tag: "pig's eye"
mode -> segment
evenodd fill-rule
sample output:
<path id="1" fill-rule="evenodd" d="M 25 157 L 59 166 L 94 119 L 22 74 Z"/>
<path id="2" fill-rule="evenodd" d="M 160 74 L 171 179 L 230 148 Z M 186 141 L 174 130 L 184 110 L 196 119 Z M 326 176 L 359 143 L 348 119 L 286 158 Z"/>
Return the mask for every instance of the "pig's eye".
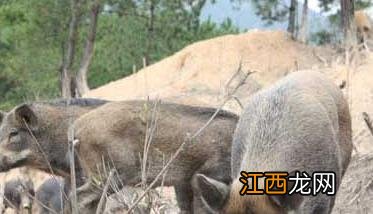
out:
<path id="1" fill-rule="evenodd" d="M 9 136 L 9 137 L 13 137 L 17 136 L 19 132 L 17 131 L 19 130 L 14 129 L 10 131 Z"/>

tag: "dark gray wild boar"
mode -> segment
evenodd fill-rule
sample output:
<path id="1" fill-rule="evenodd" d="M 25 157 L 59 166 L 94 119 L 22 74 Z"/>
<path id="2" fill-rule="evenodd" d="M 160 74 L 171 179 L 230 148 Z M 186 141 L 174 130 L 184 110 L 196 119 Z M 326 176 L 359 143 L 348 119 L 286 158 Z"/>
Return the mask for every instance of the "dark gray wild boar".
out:
<path id="1" fill-rule="evenodd" d="M 69 164 L 66 158 L 68 147 L 67 131 L 70 123 L 80 116 L 105 103 L 107 101 L 92 99 L 73 99 L 68 102 L 65 100 L 59 100 L 51 102 L 38 102 L 19 105 L 9 112 L 0 114 L 0 172 L 4 172 L 16 167 L 27 166 L 45 171 L 50 172 L 48 161 L 55 174 L 63 176 L 68 176 L 70 171 Z M 38 143 L 37 144 L 34 138 L 35 137 Z"/>
<path id="2" fill-rule="evenodd" d="M 32 208 L 32 204 L 34 195 L 34 189 L 33 182 L 29 179 L 24 179 L 18 178 L 9 181 L 5 183 L 4 192 L 4 202 L 5 208 L 12 208 L 14 209 L 16 213 L 21 213 L 19 212 L 26 211 L 31 212 Z"/>
<path id="3" fill-rule="evenodd" d="M 104 171 L 101 163 L 103 159 L 114 164 L 124 185 L 135 185 L 141 182 L 141 159 L 143 154 L 147 118 L 144 113 L 145 109 L 155 105 L 151 101 L 147 107 L 147 101 L 124 101 L 109 103 L 86 114 L 74 122 L 75 138 L 79 141 L 77 148 L 84 173 L 91 178 L 99 178 L 100 170 Z M 193 202 L 193 186 L 195 174 L 200 173 L 214 178 L 226 184 L 230 183 L 230 155 L 232 136 L 238 119 L 236 115 L 227 112 L 221 111 L 208 127 L 192 142 L 186 145 L 184 149 L 168 170 L 163 183 L 167 186 L 175 186 L 177 201 L 183 213 L 191 213 L 194 207 L 202 206 L 197 196 Z M 217 109 L 197 107 L 167 103 L 158 103 L 156 127 L 148 155 L 148 162 L 147 181 L 151 182 L 163 167 L 164 162 L 163 157 L 167 160 L 177 149 L 187 136 L 194 133 L 204 125 Z M 92 189 L 88 180 L 87 184 L 78 189 L 78 200 L 84 200 L 83 195 L 88 194 Z M 88 207 L 95 202 L 91 200 L 80 204 L 81 207 Z"/>
<path id="4" fill-rule="evenodd" d="M 63 178 L 52 177 L 43 182 L 41 186 L 37 189 L 36 194 L 36 200 L 37 200 L 36 204 L 37 210 L 39 214 L 60 213 L 62 212 L 65 203 L 68 195 L 69 193 L 69 186 L 65 181 Z"/>
<path id="5" fill-rule="evenodd" d="M 230 188 L 223 183 L 204 175 L 198 175 L 198 183 L 202 187 L 209 187 L 212 195 L 221 195 L 220 200 L 227 199 L 221 213 L 287 213 L 291 211 L 298 213 L 330 213 L 334 204 L 335 196 L 328 196 L 324 194 L 319 194 L 315 196 L 303 196 L 299 194 L 291 195 L 251 195 L 239 196 L 243 185 L 239 180 L 241 171 L 252 172 L 268 172 L 285 171 L 290 173 L 298 171 L 310 174 L 317 171 L 331 171 L 336 173 L 336 192 L 350 160 L 352 150 L 351 127 L 350 115 L 348 105 L 341 92 L 333 83 L 323 75 L 317 72 L 308 71 L 294 72 L 267 89 L 260 91 L 251 98 L 240 119 L 236 129 L 232 146 L 232 178 L 233 182 Z M 207 205 L 214 199 L 208 195 L 203 195 Z M 212 213 L 220 211 L 211 205 L 210 208 Z M 265 182 L 260 178 L 259 187 L 263 188 Z M 288 185 L 293 188 L 294 183 Z"/>

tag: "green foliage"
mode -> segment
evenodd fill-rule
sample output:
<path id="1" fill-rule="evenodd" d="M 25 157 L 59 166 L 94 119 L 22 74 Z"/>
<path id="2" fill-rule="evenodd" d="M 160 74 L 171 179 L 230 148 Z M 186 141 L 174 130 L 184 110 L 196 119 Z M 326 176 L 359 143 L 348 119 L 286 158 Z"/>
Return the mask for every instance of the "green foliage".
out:
<path id="1" fill-rule="evenodd" d="M 262 20 L 267 22 L 267 24 L 271 24 L 274 22 L 278 22 L 285 21 L 287 14 L 288 16 L 289 9 L 285 4 L 285 3 L 280 0 L 265 0 L 267 1 L 259 0 L 251 0 L 253 5 L 256 9 L 256 15 L 261 16 Z"/>
<path id="2" fill-rule="evenodd" d="M 332 43 L 334 36 L 333 34 L 325 30 L 323 30 L 312 34 L 310 40 L 313 43 L 319 45 L 323 45 Z"/>
<path id="3" fill-rule="evenodd" d="M 144 21 L 136 17 L 121 17 L 115 14 L 110 15 L 102 15 L 99 20 L 97 36 L 97 41 L 95 45 L 95 52 L 92 64 L 90 68 L 89 81 L 91 87 L 96 87 L 111 81 L 125 76 L 131 74 L 133 65 L 136 65 L 138 69 L 142 64 L 142 58 L 145 46 L 145 35 L 138 32 L 145 32 Z"/>
<path id="4" fill-rule="evenodd" d="M 332 6 L 336 6 L 341 2 L 338 0 L 319 0 L 319 3 L 322 9 L 326 12 L 331 10 Z M 354 2 L 354 6 L 355 10 L 358 10 L 367 8 L 373 5 L 373 1 L 369 0 L 355 0 Z"/>
<path id="5" fill-rule="evenodd" d="M 334 14 L 330 14 L 328 17 L 329 24 L 330 26 L 328 30 L 323 30 L 319 32 L 314 33 L 311 37 L 311 41 L 316 44 L 323 44 L 341 42 L 339 41 L 343 38 L 340 30 L 341 20 L 341 11 L 337 10 Z M 371 6 L 373 6 L 373 1 L 369 0 L 355 0 L 354 5 L 355 11 L 358 10 L 365 9 Z M 320 0 L 320 5 L 321 5 L 324 12 L 328 12 L 332 7 L 338 5 L 340 1 L 332 0 Z"/>
<path id="6" fill-rule="evenodd" d="M 355 10 L 358 10 L 367 8 L 373 5 L 373 2 L 370 0 L 355 0 Z"/>
<path id="7" fill-rule="evenodd" d="M 55 38 L 63 33 L 54 31 L 60 30 L 58 21 L 50 19 L 48 11 L 52 11 L 55 5 L 51 4 L 42 4 L 54 1 L 18 1 L 16 0 L 3 3 L 0 8 L 0 42 L 5 48 L 0 49 L 1 58 L 0 85 L 2 95 L 0 99 L 0 107 L 7 108 L 22 100 L 55 96 L 58 91 L 55 86 L 58 85 L 56 79 L 56 68 L 58 65 L 58 52 L 56 52 Z M 46 32 L 47 24 L 52 28 Z"/>
<path id="8" fill-rule="evenodd" d="M 142 60 L 146 52 L 149 52 L 150 63 L 153 63 L 179 50 L 187 45 L 196 41 L 230 33 L 238 33 L 238 30 L 229 19 L 220 25 L 208 21 L 200 23 L 199 18 L 200 8 L 191 8 L 182 0 L 171 1 L 163 0 L 155 0 L 154 30 L 151 38 L 148 31 L 149 23 L 149 1 L 111 0 L 105 2 L 105 10 L 100 14 L 98 25 L 94 54 L 88 78 L 91 88 L 97 87 L 106 83 L 131 74 L 133 65 L 138 68 L 142 68 Z M 46 0 L 12 0 L 0 2 L 0 95 L 0 109 L 7 110 L 19 103 L 28 100 L 53 98 L 59 96 L 59 69 L 67 36 L 70 17 L 70 1 Z M 81 19 L 79 26 L 79 37 L 75 59 L 74 70 L 79 66 L 88 26 L 88 17 L 89 1 L 83 1 Z M 152 45 L 147 47 L 149 40 Z M 205 0 L 199 3 L 204 4 Z"/>

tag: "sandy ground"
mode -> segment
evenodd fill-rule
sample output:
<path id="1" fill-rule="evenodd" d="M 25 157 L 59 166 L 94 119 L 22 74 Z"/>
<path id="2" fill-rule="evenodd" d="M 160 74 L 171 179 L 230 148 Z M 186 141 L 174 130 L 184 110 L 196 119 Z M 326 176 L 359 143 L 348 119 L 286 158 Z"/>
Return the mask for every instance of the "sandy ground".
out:
<path id="1" fill-rule="evenodd" d="M 118 100 L 144 98 L 148 96 L 152 98 L 165 98 L 177 102 L 202 105 L 216 105 L 226 83 L 238 68 L 241 61 L 243 71 L 257 71 L 250 79 L 242 89 L 242 95 L 246 97 L 262 86 L 272 83 L 279 78 L 290 72 L 302 69 L 321 68 L 326 66 L 320 59 L 330 59 L 335 53 L 328 48 L 315 48 L 291 41 L 286 33 L 278 31 L 255 31 L 237 35 L 230 35 L 199 42 L 186 47 L 173 55 L 161 61 L 143 69 L 128 77 L 113 82 L 89 92 L 84 96 Z"/>
<path id="2" fill-rule="evenodd" d="M 334 214 L 341 213 L 364 214 L 373 213 L 373 182 L 372 178 L 373 172 L 373 155 L 355 155 L 344 177 L 339 191 L 337 195 L 337 198 L 333 212 Z"/>

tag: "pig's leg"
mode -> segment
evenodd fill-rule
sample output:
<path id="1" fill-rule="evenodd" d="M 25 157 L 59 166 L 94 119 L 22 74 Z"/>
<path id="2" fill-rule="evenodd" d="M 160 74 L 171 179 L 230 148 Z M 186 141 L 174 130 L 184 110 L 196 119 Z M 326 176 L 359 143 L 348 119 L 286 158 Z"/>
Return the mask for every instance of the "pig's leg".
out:
<path id="1" fill-rule="evenodd" d="M 192 189 L 191 184 L 188 182 L 184 182 L 177 184 L 175 187 L 176 198 L 182 214 L 188 214 L 192 213 L 193 192 Z"/>

